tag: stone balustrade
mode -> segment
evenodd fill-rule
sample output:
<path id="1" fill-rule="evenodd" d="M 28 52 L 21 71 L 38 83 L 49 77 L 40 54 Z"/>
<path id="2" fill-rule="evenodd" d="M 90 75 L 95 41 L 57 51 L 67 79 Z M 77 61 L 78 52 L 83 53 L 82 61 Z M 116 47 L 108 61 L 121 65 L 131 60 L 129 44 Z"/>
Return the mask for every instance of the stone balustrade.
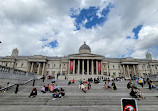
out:
<path id="1" fill-rule="evenodd" d="M 28 72 L 16 69 L 10 68 L 11 67 L 1 66 L 0 64 L 0 78 L 3 79 L 11 79 L 26 80 L 35 79 L 36 77 L 37 76 L 33 73 Z"/>

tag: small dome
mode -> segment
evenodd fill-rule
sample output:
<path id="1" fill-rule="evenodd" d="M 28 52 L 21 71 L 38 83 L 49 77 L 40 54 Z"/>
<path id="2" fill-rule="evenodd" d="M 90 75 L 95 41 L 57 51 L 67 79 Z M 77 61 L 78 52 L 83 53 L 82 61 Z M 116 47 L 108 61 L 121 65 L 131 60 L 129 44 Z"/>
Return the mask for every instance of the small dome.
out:
<path id="1" fill-rule="evenodd" d="M 84 43 L 79 49 L 79 53 L 91 53 L 91 50 L 89 46 L 84 42 Z"/>

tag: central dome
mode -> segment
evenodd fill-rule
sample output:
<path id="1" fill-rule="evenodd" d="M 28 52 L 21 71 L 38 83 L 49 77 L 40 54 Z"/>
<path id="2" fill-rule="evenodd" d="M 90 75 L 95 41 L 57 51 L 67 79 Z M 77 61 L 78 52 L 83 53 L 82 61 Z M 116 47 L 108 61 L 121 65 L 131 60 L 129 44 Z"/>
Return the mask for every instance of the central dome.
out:
<path id="1" fill-rule="evenodd" d="M 79 53 L 91 53 L 91 50 L 89 46 L 84 42 L 84 43 L 79 49 Z"/>

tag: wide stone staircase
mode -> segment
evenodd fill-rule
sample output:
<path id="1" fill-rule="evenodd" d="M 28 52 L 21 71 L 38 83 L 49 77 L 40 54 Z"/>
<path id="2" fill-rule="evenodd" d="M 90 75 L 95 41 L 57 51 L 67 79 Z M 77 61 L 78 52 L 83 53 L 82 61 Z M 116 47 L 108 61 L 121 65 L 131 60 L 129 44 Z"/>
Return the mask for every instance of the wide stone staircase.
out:
<path id="1" fill-rule="evenodd" d="M 127 85 L 128 81 L 116 82 L 117 90 L 107 89 L 109 90 L 104 90 L 103 87 L 104 82 L 103 81 L 99 84 L 97 84 L 91 83 L 92 86 L 90 90 L 89 90 L 85 93 L 78 88 L 79 84 L 79 81 L 75 81 L 75 84 L 67 85 L 68 81 L 69 80 L 57 80 L 56 83 L 59 87 L 63 87 L 65 90 L 66 94 L 64 98 L 57 98 L 56 100 L 52 100 L 52 94 L 48 92 L 43 94 L 40 91 L 43 85 L 48 85 L 46 84 L 51 83 L 51 80 L 45 80 L 45 82 L 42 82 L 42 80 L 36 80 L 35 85 L 36 86 L 32 86 L 33 82 L 33 81 L 30 82 L 24 85 L 20 85 L 19 88 L 19 92 L 15 95 L 15 90 L 16 86 L 13 87 L 4 93 L 0 92 L 0 111 L 121 111 L 121 98 L 131 98 L 129 95 L 130 89 L 126 89 L 126 83 Z M 145 99 L 136 100 L 138 105 L 138 110 L 141 111 L 158 111 L 158 90 L 155 89 L 149 90 L 147 85 L 145 85 L 143 89 L 142 88 L 144 94 L 147 98 Z M 36 87 L 38 91 L 38 95 L 34 98 L 30 98 L 28 97 L 31 91 L 34 87 Z M 138 87 L 140 87 L 139 84 Z"/>

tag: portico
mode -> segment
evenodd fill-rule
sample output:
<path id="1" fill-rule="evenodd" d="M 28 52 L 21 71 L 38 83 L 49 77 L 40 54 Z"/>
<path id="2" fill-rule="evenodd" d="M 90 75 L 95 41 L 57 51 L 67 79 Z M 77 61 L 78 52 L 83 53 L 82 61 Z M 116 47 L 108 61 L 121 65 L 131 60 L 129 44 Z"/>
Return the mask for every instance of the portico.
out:
<path id="1" fill-rule="evenodd" d="M 79 53 L 77 54 L 72 54 L 68 56 L 69 60 L 69 69 L 68 69 L 69 71 L 67 72 L 71 72 L 68 74 L 73 75 L 102 75 L 103 73 L 101 66 L 103 60 L 103 56 L 94 54 L 91 54 L 91 50 L 89 46 L 84 43 L 79 49 Z"/>

